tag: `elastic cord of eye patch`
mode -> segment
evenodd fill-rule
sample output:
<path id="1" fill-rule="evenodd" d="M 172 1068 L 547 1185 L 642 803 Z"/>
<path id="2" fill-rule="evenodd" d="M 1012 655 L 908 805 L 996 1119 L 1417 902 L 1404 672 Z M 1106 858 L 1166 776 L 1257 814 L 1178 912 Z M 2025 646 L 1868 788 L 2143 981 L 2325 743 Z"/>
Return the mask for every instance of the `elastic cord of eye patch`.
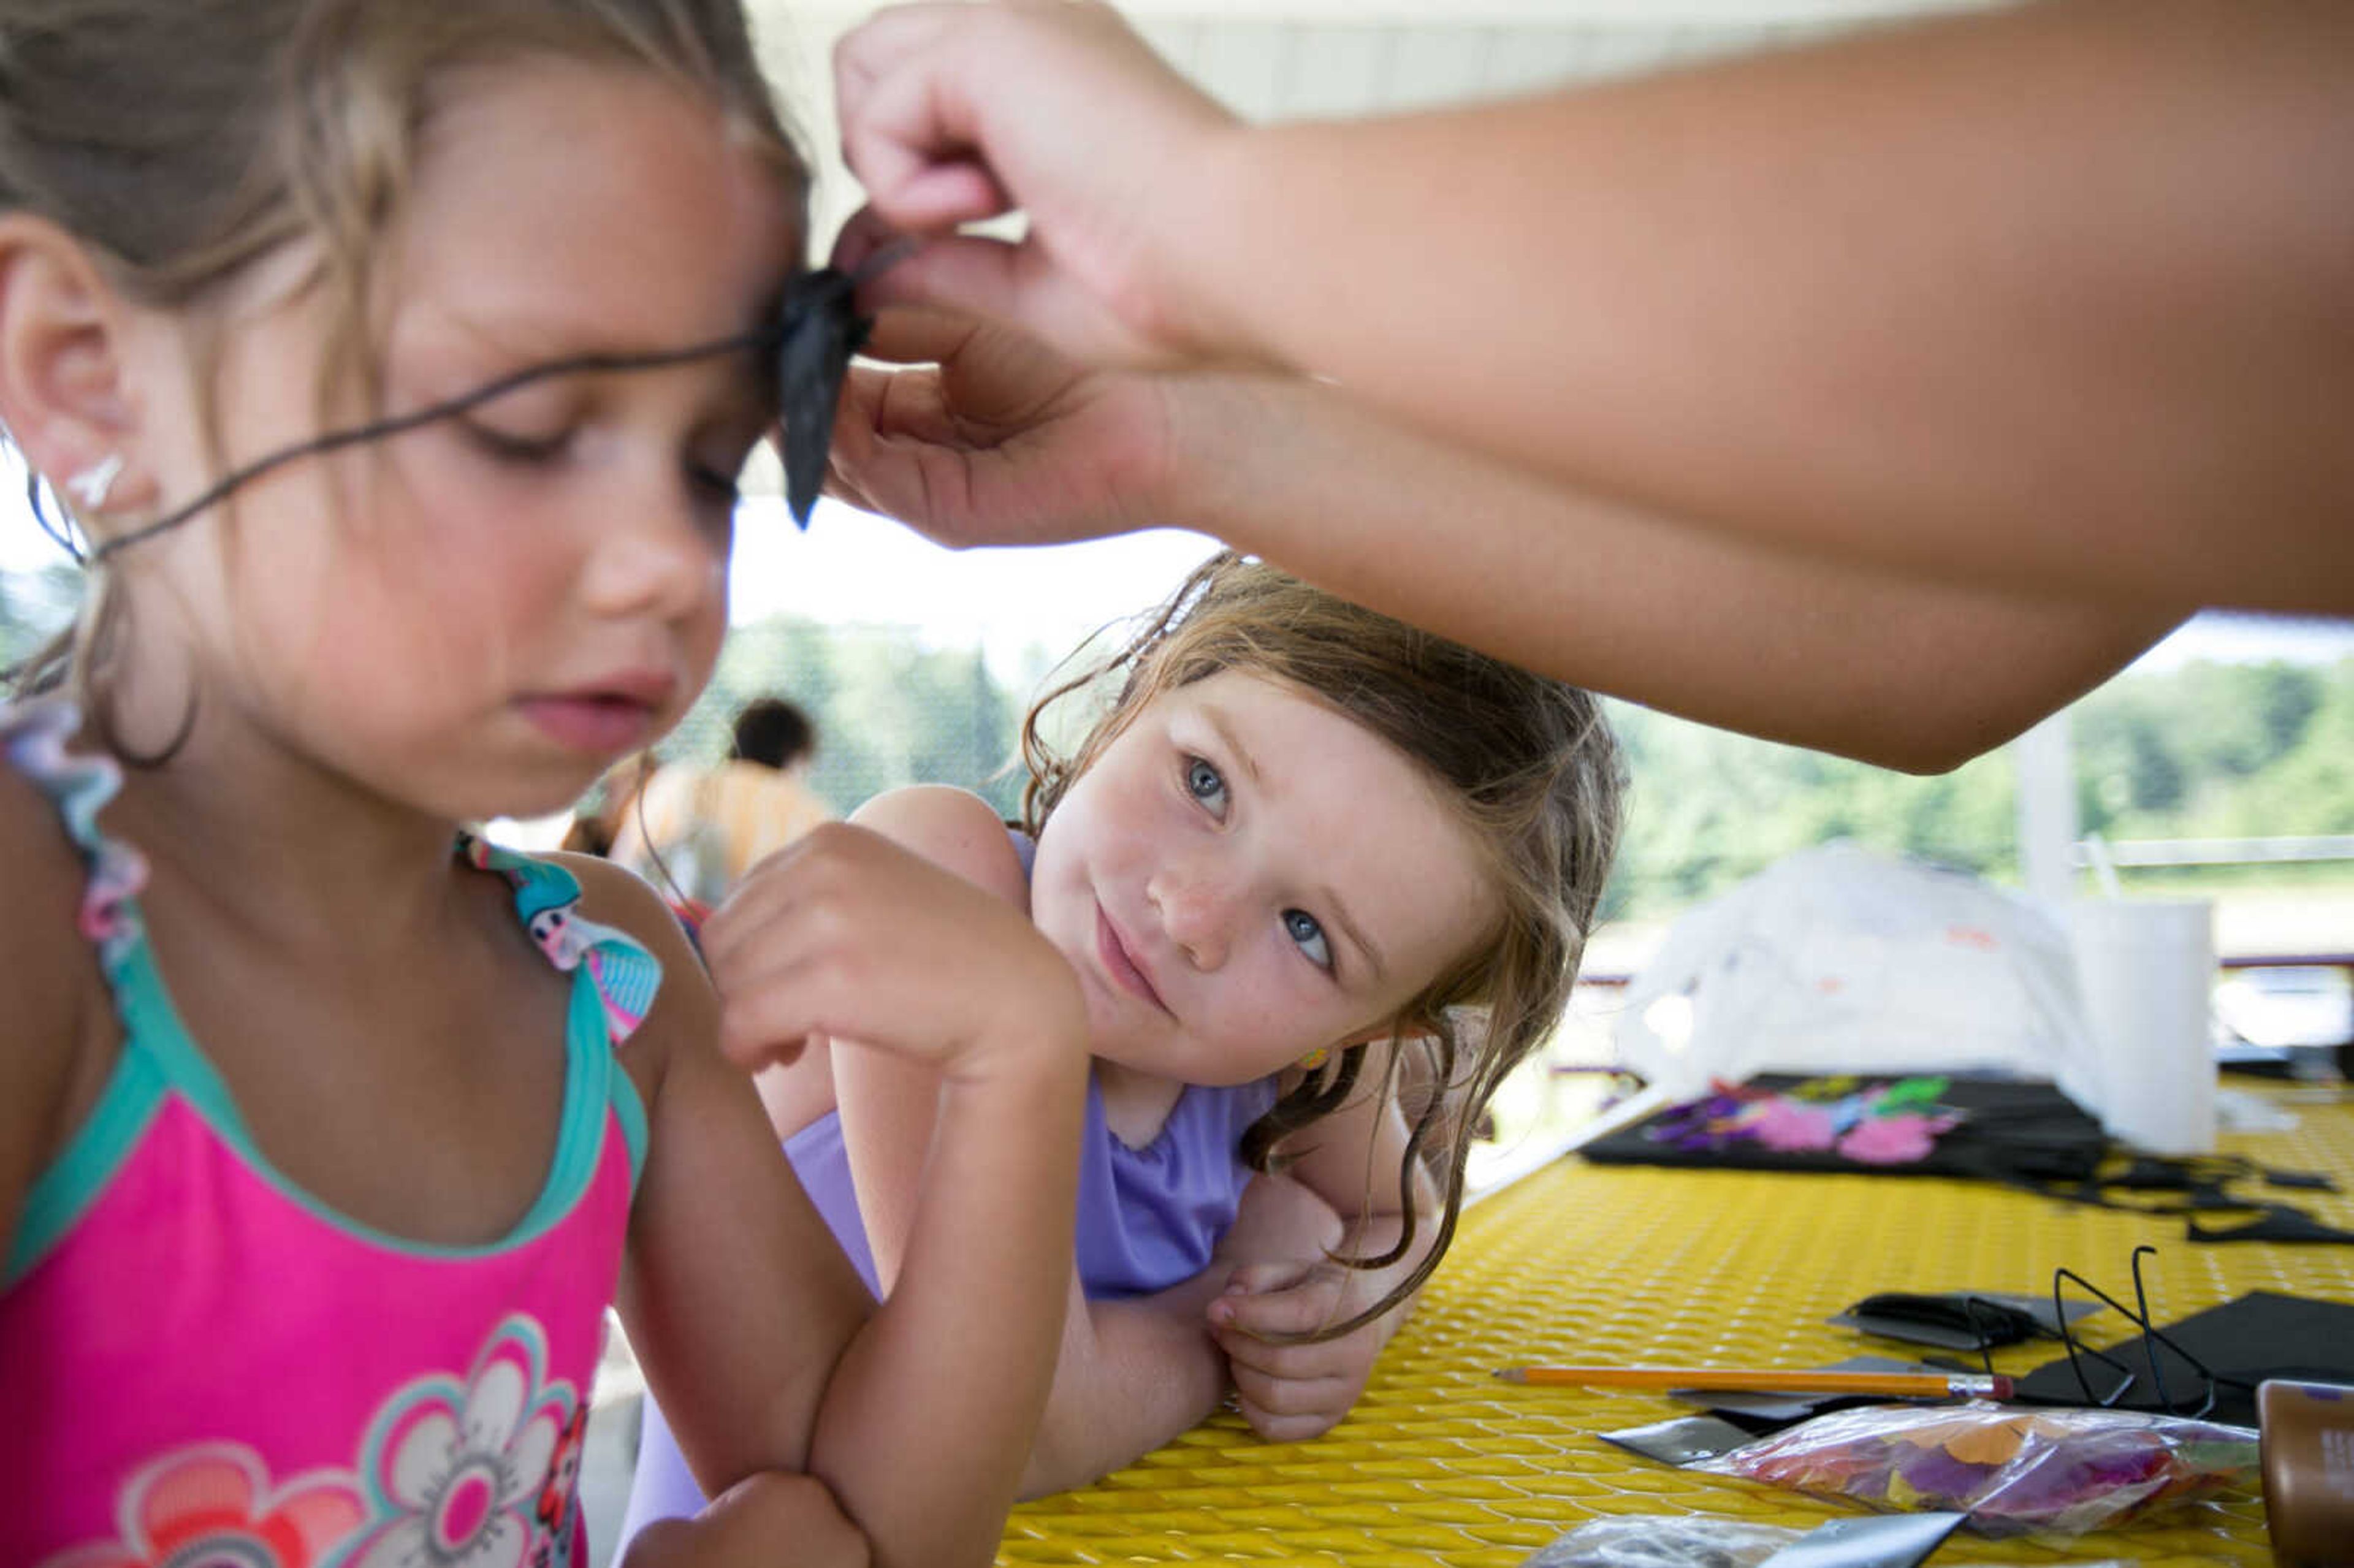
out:
<path id="1" fill-rule="evenodd" d="M 465 412 L 532 382 L 561 376 L 663 368 L 735 352 L 773 349 L 786 329 L 780 324 L 679 349 L 637 354 L 587 355 L 527 367 L 454 397 L 403 414 L 327 433 L 270 453 L 228 473 L 184 505 L 162 518 L 101 544 L 86 558 L 92 564 L 190 520 L 254 479 L 296 460 L 394 435 Z"/>

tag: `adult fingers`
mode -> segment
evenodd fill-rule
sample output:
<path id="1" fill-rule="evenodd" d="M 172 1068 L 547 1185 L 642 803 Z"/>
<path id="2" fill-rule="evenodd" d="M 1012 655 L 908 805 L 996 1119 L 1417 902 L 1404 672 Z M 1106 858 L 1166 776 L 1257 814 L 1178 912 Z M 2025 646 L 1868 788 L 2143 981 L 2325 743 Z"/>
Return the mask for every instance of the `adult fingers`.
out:
<path id="1" fill-rule="evenodd" d="M 1034 235 L 1015 241 L 981 235 L 954 235 L 934 238 L 869 281 L 860 298 L 873 304 L 928 304 L 1009 323 L 1076 364 L 1144 368 L 1181 364 L 1184 356 L 1129 323 L 1108 302 L 1112 296 L 1057 259 Z"/>
<path id="2" fill-rule="evenodd" d="M 1003 189 L 974 152 L 979 136 L 975 110 L 962 85 L 971 52 L 956 45 L 970 36 L 983 8 L 961 5 L 912 5 L 887 9 L 839 40 L 833 63 L 843 158 L 878 211 L 903 230 L 929 231 L 995 215 L 1011 206 Z"/>
<path id="3" fill-rule="evenodd" d="M 981 323 L 972 314 L 944 307 L 921 303 L 895 305 L 878 309 L 869 337 L 859 352 L 864 358 L 896 366 L 938 364 L 955 356 L 981 328 Z"/>

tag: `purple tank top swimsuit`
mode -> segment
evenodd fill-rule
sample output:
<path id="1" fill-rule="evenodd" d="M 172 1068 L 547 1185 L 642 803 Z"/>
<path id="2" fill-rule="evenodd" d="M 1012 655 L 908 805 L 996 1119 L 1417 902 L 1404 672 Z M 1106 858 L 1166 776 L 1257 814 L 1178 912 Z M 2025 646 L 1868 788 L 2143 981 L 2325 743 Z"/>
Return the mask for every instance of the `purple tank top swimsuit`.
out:
<path id="1" fill-rule="evenodd" d="M 1091 1300 L 1157 1292 L 1202 1272 L 1234 1218 L 1252 1173 L 1238 1156 L 1242 1134 L 1276 1102 L 1276 1082 L 1271 1078 L 1229 1087 L 1187 1086 L 1152 1142 L 1141 1149 L 1126 1146 L 1107 1127 L 1099 1094 L 1092 1079 L 1087 1089 L 1075 1228 L 1076 1256 L 1084 1290 Z M 869 1287 L 877 1291 L 877 1275 L 856 1202 L 837 1114 L 829 1113 L 785 1139 L 784 1148 L 799 1179 Z M 655 1402 L 647 1398 L 637 1469 L 620 1544 L 623 1549 L 641 1528 L 658 1520 L 694 1514 L 705 1503 Z M 1030 846 L 1026 837 L 1016 835 L 1027 870 Z"/>

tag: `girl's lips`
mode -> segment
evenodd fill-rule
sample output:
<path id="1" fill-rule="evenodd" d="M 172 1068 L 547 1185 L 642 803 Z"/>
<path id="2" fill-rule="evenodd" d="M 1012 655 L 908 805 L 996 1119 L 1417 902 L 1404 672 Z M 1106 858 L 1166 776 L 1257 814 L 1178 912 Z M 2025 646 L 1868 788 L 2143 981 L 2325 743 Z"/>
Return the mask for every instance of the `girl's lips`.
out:
<path id="1" fill-rule="evenodd" d="M 1097 953 L 1104 969 L 1117 985 L 1164 1012 L 1169 1010 L 1149 977 L 1131 957 L 1119 933 L 1104 910 L 1098 905 L 1097 927 Z"/>
<path id="2" fill-rule="evenodd" d="M 643 743 L 653 728 L 654 708 L 629 695 L 583 694 L 537 697 L 524 700 L 519 705 L 525 716 L 546 735 L 569 748 L 590 753 L 620 753 Z"/>

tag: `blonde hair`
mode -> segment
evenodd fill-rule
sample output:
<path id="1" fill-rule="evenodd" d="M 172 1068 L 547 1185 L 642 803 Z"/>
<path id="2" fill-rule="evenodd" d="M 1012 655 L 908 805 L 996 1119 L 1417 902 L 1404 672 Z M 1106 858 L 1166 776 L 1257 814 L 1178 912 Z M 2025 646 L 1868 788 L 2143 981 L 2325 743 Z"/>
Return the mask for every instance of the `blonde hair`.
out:
<path id="1" fill-rule="evenodd" d="M 1320 700 L 1386 741 L 1425 770 L 1484 848 L 1503 908 L 1499 921 L 1458 964 L 1430 980 L 1395 1022 L 1386 1094 L 1397 1093 L 1407 1044 L 1428 1040 L 1434 1089 L 1416 1110 L 1400 1181 L 1406 1230 L 1387 1254 L 1341 1260 L 1359 1267 L 1384 1266 L 1405 1255 L 1414 1239 L 1417 1163 L 1426 1160 L 1441 1192 L 1437 1237 L 1410 1276 L 1371 1308 L 1308 1338 L 1332 1338 L 1373 1319 L 1419 1287 L 1445 1253 L 1456 1227 L 1474 1131 L 1499 1083 L 1547 1038 L 1564 1011 L 1617 842 L 1623 779 L 1617 747 L 1595 696 L 1325 593 L 1268 565 L 1226 551 L 1204 563 L 1119 651 L 1066 677 L 1033 706 L 1023 725 L 1023 826 L 1036 834 L 1071 786 L 1156 696 L 1225 670 L 1278 680 Z M 1241 1152 L 1254 1170 L 1277 1169 L 1280 1144 L 1344 1104 L 1356 1085 L 1367 1047 L 1339 1050 L 1246 1132 Z M 1040 721 L 1066 698 L 1119 682 L 1109 706 L 1066 752 L 1047 742 Z"/>
<path id="2" fill-rule="evenodd" d="M 321 260 L 302 287 L 324 291 L 331 326 L 317 387 L 323 414 L 334 388 L 356 386 L 380 412 L 379 366 L 369 326 L 375 257 L 404 210 L 420 136 L 455 71 L 540 55 L 655 71 L 712 101 L 748 144 L 770 156 L 782 179 L 799 187 L 805 170 L 758 67 L 739 0 L 0 0 L 0 209 L 38 214 L 81 241 L 114 286 L 147 304 L 192 313 L 201 373 L 214 363 L 202 309 L 254 263 L 301 238 L 317 242 Z M 77 626 L 15 673 L 21 691 L 70 685 L 84 701 L 99 740 L 119 752 L 107 667 L 127 628 L 103 563 L 94 563 Z"/>

